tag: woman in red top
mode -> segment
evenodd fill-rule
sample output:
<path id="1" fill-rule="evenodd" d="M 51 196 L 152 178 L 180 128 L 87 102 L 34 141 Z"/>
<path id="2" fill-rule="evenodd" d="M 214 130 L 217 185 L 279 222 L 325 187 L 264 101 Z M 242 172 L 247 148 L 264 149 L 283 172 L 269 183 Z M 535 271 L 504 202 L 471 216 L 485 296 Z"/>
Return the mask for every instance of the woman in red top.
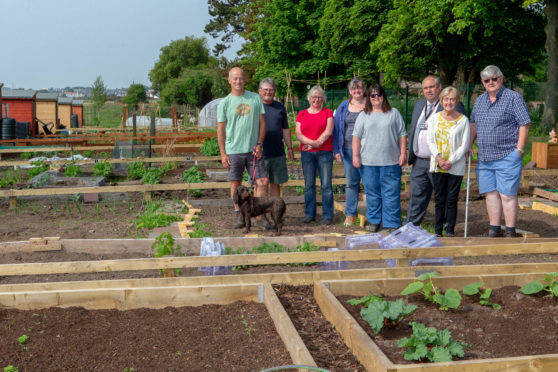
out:
<path id="1" fill-rule="evenodd" d="M 317 170 L 321 182 L 322 204 L 322 224 L 331 225 L 333 218 L 333 196 L 332 183 L 333 149 L 332 135 L 334 126 L 333 114 L 331 110 L 323 107 L 325 100 L 325 92 L 320 86 L 313 86 L 307 96 L 311 107 L 298 113 L 296 121 L 296 136 L 300 143 L 301 160 L 305 183 L 305 212 L 304 223 L 315 221 L 316 217 L 316 196 L 315 183 Z"/>

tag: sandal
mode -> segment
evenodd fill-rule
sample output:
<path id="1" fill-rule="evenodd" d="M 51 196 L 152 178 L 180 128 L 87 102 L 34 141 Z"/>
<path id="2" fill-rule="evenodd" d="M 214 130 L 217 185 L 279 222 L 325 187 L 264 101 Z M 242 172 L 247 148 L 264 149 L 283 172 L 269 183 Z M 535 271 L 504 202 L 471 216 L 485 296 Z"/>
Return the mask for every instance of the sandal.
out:
<path id="1" fill-rule="evenodd" d="M 346 218 L 344 222 L 344 226 L 347 227 L 351 226 L 355 224 L 356 217 L 348 216 L 346 216 Z"/>

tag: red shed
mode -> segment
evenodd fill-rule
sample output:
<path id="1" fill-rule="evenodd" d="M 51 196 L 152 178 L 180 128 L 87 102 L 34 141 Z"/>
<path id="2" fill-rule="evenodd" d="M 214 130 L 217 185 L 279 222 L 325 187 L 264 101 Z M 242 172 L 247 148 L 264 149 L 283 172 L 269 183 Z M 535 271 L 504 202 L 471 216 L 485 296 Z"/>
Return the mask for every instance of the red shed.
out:
<path id="1" fill-rule="evenodd" d="M 3 104 L 8 106 L 9 113 L 9 117 L 13 118 L 18 122 L 30 122 L 30 131 L 32 136 L 38 135 L 38 127 L 36 119 L 36 97 L 37 91 L 33 90 L 9 90 L 5 88 L 2 88 L 2 100 Z"/>
<path id="2" fill-rule="evenodd" d="M 72 103 L 72 114 L 76 114 L 78 115 L 78 119 L 79 127 L 81 127 L 84 125 L 83 122 L 83 100 L 73 100 Z"/>

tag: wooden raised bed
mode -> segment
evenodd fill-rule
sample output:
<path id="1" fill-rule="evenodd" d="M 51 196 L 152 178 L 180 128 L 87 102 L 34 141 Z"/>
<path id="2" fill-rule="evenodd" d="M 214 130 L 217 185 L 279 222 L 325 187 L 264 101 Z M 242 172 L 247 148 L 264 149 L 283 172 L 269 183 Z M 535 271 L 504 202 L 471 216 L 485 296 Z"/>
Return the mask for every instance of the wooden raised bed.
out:
<path id="1" fill-rule="evenodd" d="M 390 279 L 356 280 L 317 282 L 314 287 L 314 295 L 322 311 L 328 320 L 332 323 L 343 338 L 347 346 L 365 367 L 370 371 L 433 371 L 437 372 L 448 371 L 469 371 L 473 372 L 488 371 L 553 371 L 558 370 L 558 354 L 553 354 L 518 357 L 471 360 L 437 363 L 396 364 L 390 361 L 387 357 L 337 299 L 336 295 L 366 296 L 370 294 L 397 295 L 410 283 L 414 281 L 413 277 L 404 279 Z M 460 288 L 473 282 L 482 281 L 486 286 L 494 289 L 509 285 L 521 286 L 529 282 L 542 279 L 545 275 L 541 273 L 524 274 L 517 274 L 439 277 L 434 279 L 435 285 L 443 290 L 449 288 Z"/>

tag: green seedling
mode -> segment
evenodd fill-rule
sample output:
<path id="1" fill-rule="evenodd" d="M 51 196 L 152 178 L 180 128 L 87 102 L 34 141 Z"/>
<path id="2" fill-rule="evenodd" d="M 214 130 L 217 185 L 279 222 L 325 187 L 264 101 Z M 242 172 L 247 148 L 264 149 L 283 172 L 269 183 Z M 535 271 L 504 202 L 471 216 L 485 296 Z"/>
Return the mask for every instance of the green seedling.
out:
<path id="1" fill-rule="evenodd" d="M 371 295 L 367 295 L 369 296 L 364 296 L 359 299 L 354 298 L 347 301 L 349 304 L 354 306 L 361 305 L 368 307 L 371 302 L 379 301 L 383 301 L 383 299 L 381 296 Z"/>
<path id="2" fill-rule="evenodd" d="M 80 199 L 80 194 L 73 194 L 71 198 L 71 199 L 79 213 L 81 214 L 81 207 L 79 203 Z"/>
<path id="3" fill-rule="evenodd" d="M 9 366 L 4 367 L 3 371 L 6 372 L 18 372 L 18 368 L 12 365 L 7 365 Z"/>
<path id="4" fill-rule="evenodd" d="M 419 307 L 415 305 L 406 305 L 400 298 L 395 301 L 376 300 L 369 303 L 368 307 L 362 307 L 360 313 L 361 317 L 368 323 L 376 334 L 380 332 L 384 325 L 389 328 L 395 328 L 403 318 L 408 316 Z"/>
<path id="5" fill-rule="evenodd" d="M 141 179 L 142 184 L 158 184 L 163 176 L 164 174 L 164 169 L 162 168 L 148 168 L 144 173 Z"/>
<path id="6" fill-rule="evenodd" d="M 463 358 L 465 355 L 464 347 L 472 348 L 472 346 L 464 342 L 460 342 L 452 340 L 450 331 L 446 329 L 439 331 L 433 327 L 427 327 L 423 324 L 411 322 L 413 333 L 410 338 L 403 338 L 397 341 L 398 348 L 410 348 L 404 354 L 404 360 L 411 360 L 437 362 L 445 362 L 452 361 L 453 357 Z"/>
<path id="7" fill-rule="evenodd" d="M 255 246 L 250 250 L 241 247 L 235 250 L 229 247 L 225 247 L 225 255 L 251 254 L 276 253 L 283 253 L 289 251 L 287 247 L 275 242 L 270 243 L 263 243 L 259 245 Z M 258 265 L 239 265 L 237 266 L 233 266 L 231 270 L 235 271 L 243 269 L 247 269 L 251 267 L 255 267 Z"/>
<path id="8" fill-rule="evenodd" d="M 542 283 L 539 281 L 530 282 L 519 289 L 521 293 L 529 295 L 538 293 L 542 291 L 548 292 L 551 298 L 558 297 L 558 272 L 553 273 L 547 273 Z"/>
<path id="9" fill-rule="evenodd" d="M 244 314 L 246 310 L 240 304 L 240 311 L 241 315 L 240 316 L 240 320 L 241 322 L 244 327 L 245 332 L 247 333 L 248 337 L 251 337 L 252 335 L 252 330 L 245 318 L 244 315 Z"/>
<path id="10" fill-rule="evenodd" d="M 152 229 L 158 227 L 170 226 L 173 222 L 180 221 L 182 217 L 175 215 L 167 215 L 162 213 L 158 213 L 161 207 L 161 202 L 150 202 L 152 201 L 146 203 L 145 213 L 139 215 L 135 222 L 137 229 L 143 228 Z"/>
<path id="11" fill-rule="evenodd" d="M 33 161 L 30 163 L 33 167 L 28 170 L 27 173 L 28 178 L 32 178 L 48 170 L 50 168 L 49 167 L 44 159 L 40 159 L 40 160 Z"/>
<path id="12" fill-rule="evenodd" d="M 17 338 L 19 339 L 17 339 L 21 347 L 26 347 L 24 346 L 29 339 L 30 337 L 28 335 L 24 334 L 21 336 Z"/>
<path id="13" fill-rule="evenodd" d="M 465 286 L 463 289 L 463 294 L 471 296 L 479 294 L 480 299 L 479 304 L 487 306 L 491 306 L 495 309 L 500 309 L 501 305 L 489 302 L 490 297 L 492 292 L 492 288 L 488 288 L 483 291 L 481 287 L 485 284 L 482 282 L 476 282 Z"/>
<path id="14" fill-rule="evenodd" d="M 87 150 L 83 151 L 83 156 L 87 158 L 91 158 L 93 156 L 94 152 L 93 150 Z"/>
<path id="15" fill-rule="evenodd" d="M 445 293 L 441 293 L 434 285 L 432 278 L 440 275 L 436 272 L 428 272 L 430 273 L 425 273 L 418 276 L 417 281 L 410 284 L 400 293 L 403 295 L 407 295 L 419 292 L 423 294 L 425 299 L 433 303 L 439 304 L 439 310 L 457 309 L 461 303 L 461 296 L 457 290 L 450 288 Z"/>
<path id="16" fill-rule="evenodd" d="M 209 237 L 213 236 L 213 233 L 210 229 L 210 224 L 202 224 L 195 220 L 194 223 L 194 229 L 192 232 L 188 232 L 188 235 L 192 238 L 198 238 Z"/>

